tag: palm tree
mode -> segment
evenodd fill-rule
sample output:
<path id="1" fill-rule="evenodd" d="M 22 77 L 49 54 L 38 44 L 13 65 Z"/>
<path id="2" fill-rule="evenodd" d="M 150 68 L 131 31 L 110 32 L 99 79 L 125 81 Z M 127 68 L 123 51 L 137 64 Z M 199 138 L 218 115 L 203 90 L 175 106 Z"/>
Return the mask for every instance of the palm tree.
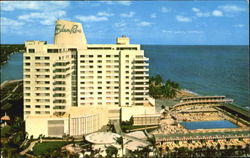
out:
<path id="1" fill-rule="evenodd" d="M 116 143 L 120 145 L 122 150 L 122 158 L 124 155 L 124 145 L 123 136 L 122 136 L 115 138 L 116 142 Z"/>
<path id="2" fill-rule="evenodd" d="M 154 135 L 152 137 L 148 137 L 147 140 L 150 144 L 149 147 L 150 145 L 153 149 L 153 157 L 154 155 L 157 156 L 157 150 L 156 139 Z"/>
<path id="3" fill-rule="evenodd" d="M 115 157 L 117 157 L 118 151 L 119 150 L 115 147 L 113 146 L 109 146 L 105 148 L 107 149 L 105 150 L 107 154 L 107 157 L 113 157 L 111 156 L 115 155 Z"/>
<path id="4" fill-rule="evenodd" d="M 163 96 L 170 99 L 176 97 L 177 93 L 177 92 L 180 88 L 179 84 L 170 80 L 167 80 L 165 83 L 165 85 L 161 87 L 163 94 Z"/>

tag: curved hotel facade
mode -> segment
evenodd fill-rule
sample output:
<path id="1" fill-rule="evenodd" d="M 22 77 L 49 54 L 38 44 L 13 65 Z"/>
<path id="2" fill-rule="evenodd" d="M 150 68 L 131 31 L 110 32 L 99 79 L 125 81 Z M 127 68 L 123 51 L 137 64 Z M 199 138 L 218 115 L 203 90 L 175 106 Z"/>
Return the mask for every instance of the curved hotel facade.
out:
<path id="1" fill-rule="evenodd" d="M 101 128 L 102 126 L 107 124 L 109 120 L 129 120 L 133 116 L 155 114 L 155 104 L 154 99 L 149 97 L 148 92 L 149 81 L 148 74 L 148 58 L 144 57 L 144 51 L 140 49 L 140 45 L 130 44 L 128 38 L 123 36 L 117 39 L 115 44 L 88 44 L 83 31 L 81 23 L 59 20 L 56 23 L 54 39 L 54 44 L 48 44 L 42 41 L 25 41 L 26 51 L 24 55 L 24 117 L 26 124 L 26 130 L 30 135 L 37 136 L 41 134 L 53 137 L 59 137 L 64 134 L 68 134 L 72 136 L 78 136 L 94 132 Z"/>

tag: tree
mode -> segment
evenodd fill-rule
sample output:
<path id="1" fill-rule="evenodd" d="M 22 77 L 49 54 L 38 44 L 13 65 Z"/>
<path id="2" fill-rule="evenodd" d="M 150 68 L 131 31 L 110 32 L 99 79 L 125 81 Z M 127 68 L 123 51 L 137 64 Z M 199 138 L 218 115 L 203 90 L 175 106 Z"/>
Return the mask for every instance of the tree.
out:
<path id="1" fill-rule="evenodd" d="M 163 81 L 162 77 L 158 74 L 157 74 L 154 79 L 155 85 L 160 85 Z"/>
<path id="2" fill-rule="evenodd" d="M 105 148 L 107 149 L 105 150 L 107 154 L 107 157 L 113 157 L 111 156 L 115 155 L 115 157 L 117 157 L 118 151 L 119 150 L 115 147 L 113 146 L 109 146 Z"/>
<path id="3" fill-rule="evenodd" d="M 5 111 L 11 108 L 12 106 L 12 104 L 8 103 L 4 104 L 2 107 L 1 105 L 1 110 Z"/>
<path id="4" fill-rule="evenodd" d="M 165 105 L 161 105 L 161 109 L 165 110 Z"/>
<path id="5" fill-rule="evenodd" d="M 122 136 L 115 138 L 116 142 L 116 143 L 120 145 L 122 150 L 122 158 L 124 155 L 124 145 L 123 136 Z"/>
<path id="6" fill-rule="evenodd" d="M 154 135 L 152 137 L 148 137 L 147 140 L 150 144 L 149 146 L 153 148 L 153 155 L 157 155 L 157 150 L 156 139 Z"/>

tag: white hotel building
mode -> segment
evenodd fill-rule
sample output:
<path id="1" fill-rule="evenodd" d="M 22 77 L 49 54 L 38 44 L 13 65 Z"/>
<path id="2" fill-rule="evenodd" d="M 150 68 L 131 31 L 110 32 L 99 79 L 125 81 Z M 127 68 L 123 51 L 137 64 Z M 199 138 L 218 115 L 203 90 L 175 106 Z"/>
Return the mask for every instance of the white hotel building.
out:
<path id="1" fill-rule="evenodd" d="M 24 117 L 26 124 L 26 130 L 30 135 L 37 136 L 40 134 L 51 137 L 60 137 L 64 134 L 68 134 L 74 136 L 78 136 L 94 132 L 101 128 L 102 126 L 107 124 L 109 120 L 129 120 L 132 116 L 141 115 L 149 115 L 155 113 L 155 106 L 154 99 L 149 97 L 148 92 L 149 81 L 148 74 L 148 58 L 144 57 L 144 51 L 140 49 L 140 45 L 130 44 L 129 38 L 125 37 L 117 38 L 116 44 L 87 44 L 81 23 L 59 20 L 57 20 L 55 29 L 54 44 L 48 44 L 42 41 L 25 41 L 26 51 L 23 58 L 24 62 L 23 70 L 24 74 Z"/>

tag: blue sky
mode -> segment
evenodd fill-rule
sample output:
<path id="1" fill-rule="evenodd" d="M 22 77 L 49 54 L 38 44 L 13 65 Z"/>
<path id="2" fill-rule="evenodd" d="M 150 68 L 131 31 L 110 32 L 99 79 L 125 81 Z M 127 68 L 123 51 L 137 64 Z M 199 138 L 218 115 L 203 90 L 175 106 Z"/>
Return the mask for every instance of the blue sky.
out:
<path id="1" fill-rule="evenodd" d="M 88 1 L 81 2 L 77 1 L 70 2 L 64 1 L 35 1 L 27 2 L 23 1 L 11 2 L 6 1 L 1 3 L 1 43 L 23 43 L 27 40 L 37 40 L 53 42 L 54 26 L 56 18 L 79 22 L 83 23 L 83 27 L 88 43 L 95 43 L 99 44 L 106 43 L 115 43 L 115 38 L 122 35 L 130 37 L 131 43 L 140 44 L 198 45 L 248 45 L 249 25 L 248 19 L 249 8 L 246 0 L 230 1 L 225 1 L 116 1 L 96 1 L 92 2 Z"/>

